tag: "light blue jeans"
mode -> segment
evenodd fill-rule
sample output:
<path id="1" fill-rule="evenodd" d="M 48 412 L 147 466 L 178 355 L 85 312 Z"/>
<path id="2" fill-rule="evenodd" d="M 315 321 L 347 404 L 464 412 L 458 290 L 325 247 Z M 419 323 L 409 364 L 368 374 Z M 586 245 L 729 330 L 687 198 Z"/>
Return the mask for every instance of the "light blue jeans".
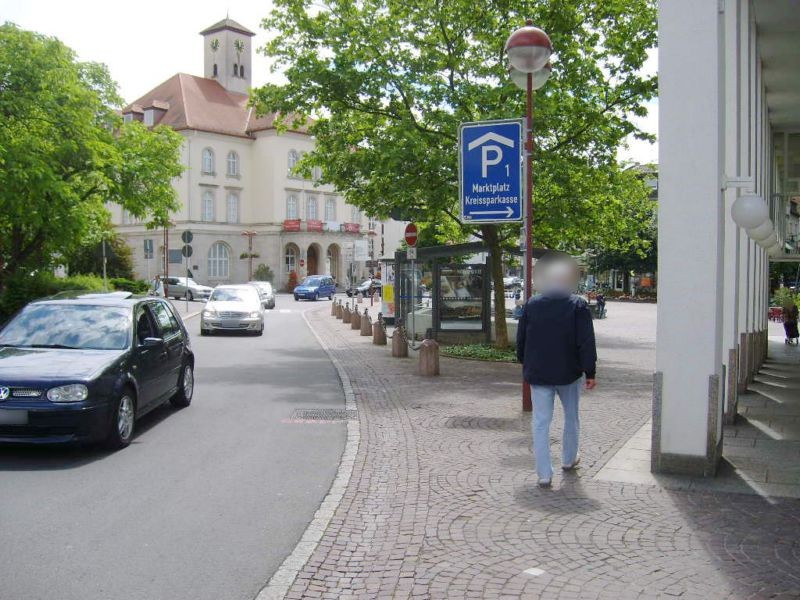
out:
<path id="1" fill-rule="evenodd" d="M 564 412 L 564 426 L 562 442 L 562 465 L 570 465 L 575 461 L 578 453 L 579 435 L 579 410 L 580 390 L 583 379 L 582 377 L 570 384 L 555 386 L 531 385 L 533 408 L 532 422 L 533 440 L 533 445 L 538 477 L 544 480 L 551 480 L 553 473 L 551 457 L 549 432 L 553 416 L 555 394 L 558 393 Z"/>

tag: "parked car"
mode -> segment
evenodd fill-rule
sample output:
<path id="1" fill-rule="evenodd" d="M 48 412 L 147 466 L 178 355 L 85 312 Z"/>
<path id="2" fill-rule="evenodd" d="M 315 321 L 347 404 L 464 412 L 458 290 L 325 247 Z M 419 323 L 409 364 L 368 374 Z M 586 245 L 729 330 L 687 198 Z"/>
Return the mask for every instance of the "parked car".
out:
<path id="1" fill-rule="evenodd" d="M 208 299 L 214 288 L 201 285 L 190 278 L 184 277 L 170 277 L 166 278 L 167 286 L 167 291 L 168 295 L 176 300 L 185 298 L 191 301 L 195 299 L 204 300 Z M 159 295 L 163 296 L 163 291 Z M 162 281 L 165 278 L 161 277 Z"/>
<path id="2" fill-rule="evenodd" d="M 382 286 L 380 279 L 367 279 L 356 286 L 347 289 L 346 293 L 350 298 L 360 293 L 365 297 L 370 296 L 370 288 L 374 294 L 375 293 L 381 294 Z"/>
<path id="3" fill-rule="evenodd" d="M 212 292 L 206 305 L 201 313 L 200 328 L 201 335 L 207 335 L 216 331 L 239 331 L 248 332 L 262 336 L 264 328 L 264 307 L 258 289 L 248 284 L 240 285 L 225 285 L 217 286 Z"/>
<path id="4" fill-rule="evenodd" d="M 503 280 L 505 290 L 509 290 L 522 289 L 524 282 L 520 277 L 512 276 L 505 276 Z"/>
<path id="5" fill-rule="evenodd" d="M 112 448 L 126 447 L 132 439 L 137 419 L 168 400 L 177 408 L 191 404 L 194 388 L 194 358 L 187 331 L 179 315 L 167 301 L 118 292 L 110 294 L 85 294 L 70 298 L 47 299 L 30 303 L 14 316 L 0 331 L 0 442 L 43 443 L 84 441 L 101 442 Z"/>
<path id="6" fill-rule="evenodd" d="M 335 285 L 332 276 L 322 275 L 306 276 L 301 283 L 293 289 L 293 293 L 295 301 L 302 299 L 312 300 L 316 301 L 317 299 L 327 297 L 330 301 L 336 292 Z"/>
<path id="7" fill-rule="evenodd" d="M 252 281 L 248 283 L 258 289 L 262 302 L 267 309 L 275 309 L 275 295 L 271 283 L 263 281 Z"/>

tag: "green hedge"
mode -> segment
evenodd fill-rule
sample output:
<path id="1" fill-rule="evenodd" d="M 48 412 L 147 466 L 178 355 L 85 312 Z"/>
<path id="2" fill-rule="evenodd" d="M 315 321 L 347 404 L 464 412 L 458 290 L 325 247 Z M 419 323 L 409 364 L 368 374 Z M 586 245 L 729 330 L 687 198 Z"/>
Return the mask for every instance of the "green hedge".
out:
<path id="1" fill-rule="evenodd" d="M 4 290 L 0 295 L 0 323 L 5 320 L 29 302 L 33 300 L 54 295 L 60 292 L 73 291 L 102 292 L 104 288 L 102 277 L 93 275 L 77 275 L 59 279 L 49 272 L 40 272 L 33 274 L 18 274 L 9 279 Z M 109 280 L 109 287 L 118 290 L 129 291 L 135 293 L 146 293 L 148 289 L 147 282 L 118 278 Z"/>

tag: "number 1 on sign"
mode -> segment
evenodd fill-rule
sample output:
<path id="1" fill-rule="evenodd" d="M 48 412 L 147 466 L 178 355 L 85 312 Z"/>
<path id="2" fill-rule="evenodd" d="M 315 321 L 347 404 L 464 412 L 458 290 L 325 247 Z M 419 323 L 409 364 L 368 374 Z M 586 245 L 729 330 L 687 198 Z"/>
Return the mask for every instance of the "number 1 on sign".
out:
<path id="1" fill-rule="evenodd" d="M 510 177 L 510 166 L 511 165 L 507 164 L 505 166 L 507 174 L 507 177 Z"/>

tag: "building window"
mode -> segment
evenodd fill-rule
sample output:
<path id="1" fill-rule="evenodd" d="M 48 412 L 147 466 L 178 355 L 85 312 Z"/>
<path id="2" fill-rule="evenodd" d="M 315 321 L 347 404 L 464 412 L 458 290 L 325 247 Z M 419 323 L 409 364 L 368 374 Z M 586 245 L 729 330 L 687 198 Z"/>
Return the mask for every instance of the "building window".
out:
<path id="1" fill-rule="evenodd" d="M 234 151 L 229 151 L 227 158 L 227 176 L 239 176 L 239 159 L 238 154 Z"/>
<path id="2" fill-rule="evenodd" d="M 133 114 L 131 113 L 127 113 L 123 115 L 123 119 L 124 123 L 128 123 L 133 121 Z"/>
<path id="3" fill-rule="evenodd" d="M 294 194 L 287 196 L 287 202 L 286 219 L 298 219 L 298 203 L 297 198 Z"/>
<path id="4" fill-rule="evenodd" d="M 218 75 L 218 66 L 215 62 L 213 65 L 213 77 L 217 77 Z"/>
<path id="5" fill-rule="evenodd" d="M 336 221 L 336 198 L 332 197 L 327 197 L 325 203 L 325 221 Z"/>
<path id="6" fill-rule="evenodd" d="M 297 256 L 297 252 L 295 248 L 291 246 L 287 246 L 286 250 L 285 261 L 286 272 L 289 273 L 296 270 Z"/>
<path id="7" fill-rule="evenodd" d="M 233 68 L 233 72 L 234 76 L 238 76 L 238 65 L 234 63 Z"/>
<path id="8" fill-rule="evenodd" d="M 131 216 L 129 212 L 125 209 L 123 207 L 121 215 L 121 221 L 123 225 L 126 225 L 131 223 Z"/>
<path id="9" fill-rule="evenodd" d="M 240 65 L 239 70 L 239 74 L 241 78 L 244 78 L 245 76 L 245 70 L 244 65 Z"/>
<path id="10" fill-rule="evenodd" d="M 152 109 L 148 109 L 144 111 L 144 115 L 143 124 L 146 126 L 154 126 L 154 115 L 155 111 Z"/>
<path id="11" fill-rule="evenodd" d="M 360 223 L 361 219 L 361 215 L 360 211 L 358 207 L 352 206 L 351 209 L 351 222 L 354 223 Z"/>
<path id="12" fill-rule="evenodd" d="M 313 196 L 308 196 L 306 200 L 306 220 L 317 220 L 318 216 L 317 207 L 318 209 L 317 198 Z"/>
<path id="13" fill-rule="evenodd" d="M 202 174 L 214 174 L 215 166 L 215 158 L 213 150 L 209 148 L 205 148 L 202 153 Z"/>
<path id="14" fill-rule="evenodd" d="M 210 190 L 205 190 L 202 195 L 201 220 L 205 222 L 214 222 L 214 193 Z"/>
<path id="15" fill-rule="evenodd" d="M 229 223 L 239 223 L 239 198 L 237 192 L 230 192 L 227 197 L 226 209 L 227 221 Z"/>
<path id="16" fill-rule="evenodd" d="M 306 157 L 307 153 L 308 152 L 301 152 L 300 155 L 300 159 L 302 160 Z M 307 177 L 303 177 L 304 179 L 308 180 L 311 178 Z"/>
<path id="17" fill-rule="evenodd" d="M 211 278 L 228 278 L 229 274 L 230 253 L 228 247 L 222 242 L 216 242 L 210 248 L 208 256 L 208 276 Z"/>
<path id="18" fill-rule="evenodd" d="M 290 150 L 288 154 L 288 173 L 290 176 L 294 176 L 294 170 L 298 162 L 299 158 L 298 152 L 294 150 Z"/>
<path id="19" fill-rule="evenodd" d="M 321 167 L 317 166 L 315 166 L 312 171 L 312 178 L 315 182 L 321 180 L 322 176 L 322 171 Z"/>

